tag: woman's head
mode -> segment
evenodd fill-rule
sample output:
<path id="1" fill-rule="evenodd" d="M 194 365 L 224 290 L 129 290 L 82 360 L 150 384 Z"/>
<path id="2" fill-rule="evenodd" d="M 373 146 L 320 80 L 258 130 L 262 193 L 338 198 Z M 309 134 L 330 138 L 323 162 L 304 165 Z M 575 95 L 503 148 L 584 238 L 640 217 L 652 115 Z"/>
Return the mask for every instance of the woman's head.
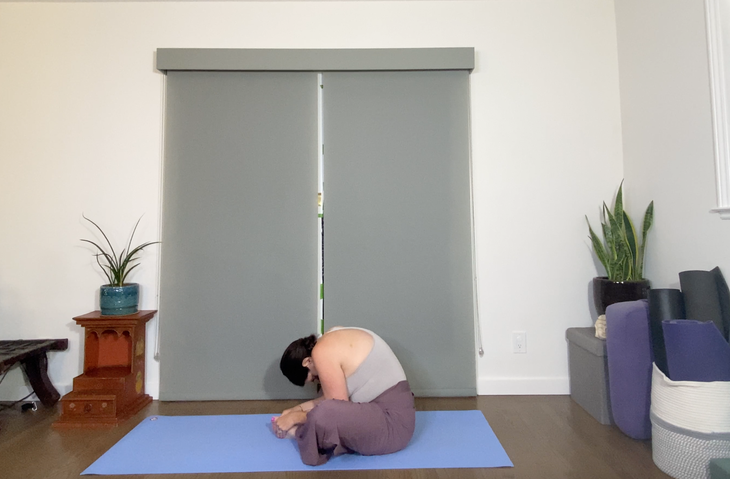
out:
<path id="1" fill-rule="evenodd" d="M 298 339 L 292 342 L 287 348 L 283 354 L 280 363 L 280 368 L 283 374 L 294 384 L 303 387 L 311 370 L 303 364 L 308 357 L 311 364 L 311 359 L 312 351 L 317 341 L 315 334 L 310 336 Z"/>

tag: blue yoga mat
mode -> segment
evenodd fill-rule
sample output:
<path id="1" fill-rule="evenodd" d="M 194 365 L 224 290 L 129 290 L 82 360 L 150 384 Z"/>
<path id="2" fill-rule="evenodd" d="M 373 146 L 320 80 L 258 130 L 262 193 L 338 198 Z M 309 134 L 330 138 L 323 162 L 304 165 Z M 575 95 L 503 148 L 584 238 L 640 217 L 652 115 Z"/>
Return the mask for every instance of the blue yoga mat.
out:
<path id="1" fill-rule="evenodd" d="M 302 464 L 294 439 L 277 439 L 271 430 L 270 414 L 205 416 L 153 416 L 145 419 L 81 474 L 84 475 L 194 473 L 268 472 L 281 471 L 461 468 L 511 467 L 512 463 L 480 411 L 439 411 L 417 412 L 414 437 L 405 449 L 393 454 L 377 456 L 365 456 L 350 454 L 334 457 L 324 465 L 313 467 Z"/>

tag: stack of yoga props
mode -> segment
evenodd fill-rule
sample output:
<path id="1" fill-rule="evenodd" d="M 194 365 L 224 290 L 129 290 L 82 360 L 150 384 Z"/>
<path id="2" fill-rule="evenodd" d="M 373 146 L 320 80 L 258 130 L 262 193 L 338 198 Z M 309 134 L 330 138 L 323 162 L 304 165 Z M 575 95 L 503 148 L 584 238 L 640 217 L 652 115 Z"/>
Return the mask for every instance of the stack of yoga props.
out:
<path id="1" fill-rule="evenodd" d="M 418 411 L 416 415 L 416 428 L 413 438 L 406 448 L 396 453 L 378 456 L 366 456 L 347 454 L 331 458 L 326 464 L 316 467 L 304 465 L 301 461 L 295 439 L 277 439 L 271 428 L 271 414 L 206 416 L 155 416 L 146 418 L 81 474 L 81 475 L 202 473 L 344 470 L 512 467 L 512 463 L 480 411 Z"/>
<path id="2" fill-rule="evenodd" d="M 610 394 L 614 419 L 618 427 L 626 434 L 637 439 L 652 439 L 653 460 L 660 469 L 671 476 L 680 479 L 710 478 L 710 459 L 730 457 L 730 345 L 727 338 L 730 333 L 730 291 L 718 267 L 710 271 L 686 271 L 679 274 L 681 291 L 676 289 L 656 289 L 649 292 L 648 301 L 643 300 L 612 305 L 607 309 L 607 348 Z"/>

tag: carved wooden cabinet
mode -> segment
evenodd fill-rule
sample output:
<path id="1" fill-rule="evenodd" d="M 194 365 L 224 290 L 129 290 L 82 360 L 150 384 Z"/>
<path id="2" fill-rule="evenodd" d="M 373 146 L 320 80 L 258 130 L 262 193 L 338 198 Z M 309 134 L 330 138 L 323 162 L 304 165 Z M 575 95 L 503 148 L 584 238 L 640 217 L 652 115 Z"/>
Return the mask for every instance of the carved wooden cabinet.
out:
<path id="1" fill-rule="evenodd" d="M 135 414 L 152 401 L 151 397 L 145 393 L 145 371 L 146 323 L 153 318 L 157 311 L 147 310 L 124 316 L 102 316 L 99 310 L 72 319 L 85 329 L 84 360 L 84 373 L 73 379 L 73 390 L 61 398 L 62 410 L 60 418 L 52 425 L 56 427 L 89 428 L 113 427 Z"/>

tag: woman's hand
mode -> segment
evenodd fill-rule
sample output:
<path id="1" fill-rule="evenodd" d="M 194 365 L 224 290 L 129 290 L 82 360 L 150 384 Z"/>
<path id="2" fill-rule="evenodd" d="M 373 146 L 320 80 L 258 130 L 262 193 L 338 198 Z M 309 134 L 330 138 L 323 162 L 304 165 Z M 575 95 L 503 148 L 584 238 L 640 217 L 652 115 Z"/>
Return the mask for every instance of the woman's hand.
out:
<path id="1" fill-rule="evenodd" d="M 281 413 L 282 416 L 292 412 L 307 412 L 304 408 L 304 404 L 301 404 L 285 410 Z"/>
<path id="2" fill-rule="evenodd" d="M 307 413 L 299 410 L 293 410 L 293 411 L 283 414 L 277 418 L 273 419 L 272 426 L 277 437 L 282 438 L 294 435 L 298 426 L 306 421 Z"/>
<path id="3" fill-rule="evenodd" d="M 316 398 L 305 402 L 291 408 L 287 409 L 282 412 L 282 416 L 291 412 L 304 412 L 306 413 L 312 410 L 314 407 L 325 399 L 323 395 Z"/>

